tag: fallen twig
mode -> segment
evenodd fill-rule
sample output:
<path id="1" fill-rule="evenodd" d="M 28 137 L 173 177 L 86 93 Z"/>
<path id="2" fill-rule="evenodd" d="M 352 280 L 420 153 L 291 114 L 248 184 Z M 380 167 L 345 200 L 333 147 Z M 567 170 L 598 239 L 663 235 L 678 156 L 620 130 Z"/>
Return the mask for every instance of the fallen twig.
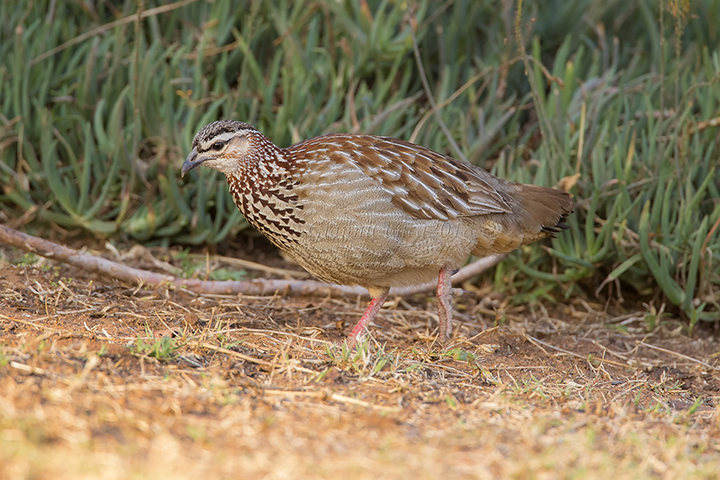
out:
<path id="1" fill-rule="evenodd" d="M 246 361 L 271 368 L 277 366 L 270 362 L 252 357 L 241 353 L 221 347 L 205 342 L 200 342 L 198 346 L 221 353 L 239 358 Z M 319 372 L 299 366 L 294 366 L 295 369 L 306 373 L 315 374 Z"/>
<path id="2" fill-rule="evenodd" d="M 637 345 L 647 347 L 659 351 L 682 358 L 689 361 L 696 363 L 712 370 L 720 370 L 720 368 L 716 367 L 705 362 L 683 354 L 657 346 L 645 343 L 644 341 L 639 341 L 641 342 L 637 342 Z"/>
<path id="3" fill-rule="evenodd" d="M 48 330 L 52 330 L 59 331 L 58 329 L 41 324 L 36 322 L 50 318 L 49 316 L 40 317 L 31 321 L 22 320 L 0 314 L 0 321 L 8 322 L 8 323 L 12 322 L 21 324 L 31 326 L 39 330 L 39 329 L 43 328 Z"/>
<path id="4" fill-rule="evenodd" d="M 539 348 L 544 351 L 541 345 L 560 352 L 567 355 L 582 359 L 588 361 L 591 357 L 590 355 L 584 356 L 571 351 L 560 348 L 542 341 L 532 336 L 526 334 L 525 336 L 527 340 L 534 344 Z M 597 361 L 620 367 L 629 368 L 634 368 L 629 365 L 621 362 L 618 362 L 603 358 L 604 359 L 596 359 Z"/>
<path id="5" fill-rule="evenodd" d="M 330 285 L 316 280 L 297 280 L 259 279 L 243 281 L 207 281 L 195 279 L 183 279 L 166 274 L 162 274 L 139 269 L 81 252 L 77 250 L 17 231 L 0 224 L 0 242 L 48 258 L 77 267 L 90 272 L 103 275 L 135 285 L 140 284 L 166 287 L 179 290 L 188 290 L 196 293 L 219 294 L 271 295 L 279 292 L 285 295 L 357 295 L 364 296 L 368 295 L 367 289 L 358 287 Z M 497 264 L 505 256 L 493 256 L 480 259 L 460 269 L 452 278 L 454 284 L 461 283 Z M 394 295 L 404 295 L 432 291 L 435 287 L 434 282 L 414 287 L 392 289 Z"/>
<path id="6" fill-rule="evenodd" d="M 271 267 L 254 262 L 242 259 L 218 255 L 211 255 L 209 259 L 248 269 L 255 270 L 286 277 L 297 278 L 309 278 L 310 274 L 305 271 L 284 269 L 282 268 Z M 207 257 L 202 254 L 190 254 L 189 257 L 196 259 L 204 259 Z"/>
<path id="7" fill-rule="evenodd" d="M 388 412 L 397 412 L 401 410 L 401 407 L 393 406 L 376 405 L 359 399 L 349 397 L 336 393 L 332 393 L 321 391 L 292 391 L 267 389 L 262 391 L 265 395 L 278 396 L 283 396 L 292 398 L 303 397 L 308 397 L 334 401 L 340 403 L 348 404 Z"/>

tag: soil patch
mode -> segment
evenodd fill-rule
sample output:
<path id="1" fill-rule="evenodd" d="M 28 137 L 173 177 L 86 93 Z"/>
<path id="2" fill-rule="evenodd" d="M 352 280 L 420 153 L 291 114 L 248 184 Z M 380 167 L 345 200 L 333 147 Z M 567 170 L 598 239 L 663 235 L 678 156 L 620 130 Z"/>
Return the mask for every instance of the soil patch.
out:
<path id="1" fill-rule="evenodd" d="M 437 322 L 434 299 L 423 295 L 391 299 L 379 315 L 368 343 L 357 353 L 338 346 L 363 312 L 365 299 L 211 296 L 122 285 L 53 264 L 17 266 L 5 263 L 0 266 L 0 478 L 188 478 L 204 475 L 214 478 L 408 478 L 488 478 L 509 477 L 638 478 L 648 476 L 713 478 L 720 467 L 718 342 L 713 329 L 705 327 L 689 338 L 682 322 L 669 320 L 648 332 L 643 310 L 606 313 L 604 306 L 582 299 L 555 306 L 514 307 L 485 285 L 456 298 L 456 338 L 445 348 L 435 342 Z M 296 269 L 277 257 L 266 262 L 278 268 Z"/>

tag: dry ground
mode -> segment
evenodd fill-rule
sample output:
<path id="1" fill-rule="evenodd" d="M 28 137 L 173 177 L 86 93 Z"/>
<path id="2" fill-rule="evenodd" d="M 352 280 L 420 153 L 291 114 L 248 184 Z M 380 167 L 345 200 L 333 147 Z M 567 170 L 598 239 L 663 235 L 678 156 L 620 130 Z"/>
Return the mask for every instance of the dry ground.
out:
<path id="1" fill-rule="evenodd" d="M 456 299 L 456 339 L 445 350 L 434 342 L 436 322 L 434 300 L 422 295 L 390 301 L 380 314 L 365 350 L 355 355 L 335 347 L 362 314 L 365 299 L 203 296 L 126 286 L 51 264 L 14 265 L 0 261 L 0 479 L 152 478 L 716 478 L 720 467 L 720 380 L 717 357 L 720 347 L 717 332 L 706 326 L 688 339 L 682 324 L 669 318 L 649 333 L 641 309 L 607 313 L 605 306 L 580 299 L 559 306 L 513 307 L 485 287 Z"/>

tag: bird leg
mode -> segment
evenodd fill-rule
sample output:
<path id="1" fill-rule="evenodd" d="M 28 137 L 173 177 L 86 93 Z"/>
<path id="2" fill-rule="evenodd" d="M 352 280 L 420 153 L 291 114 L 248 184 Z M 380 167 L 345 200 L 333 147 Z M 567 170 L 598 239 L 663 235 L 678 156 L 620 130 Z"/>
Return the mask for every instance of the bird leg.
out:
<path id="1" fill-rule="evenodd" d="M 439 272 L 437 290 L 436 296 L 438 305 L 439 327 L 439 339 L 441 343 L 445 343 L 450 337 L 452 330 L 452 295 L 462 293 L 461 289 L 452 288 L 451 282 L 451 278 L 453 271 L 449 265 L 445 265 Z"/>
<path id="2" fill-rule="evenodd" d="M 359 321 L 353 329 L 348 338 L 348 344 L 353 345 L 362 340 L 362 338 L 367 330 L 367 324 L 371 322 L 385 302 L 389 292 L 389 286 L 381 289 L 370 288 L 369 291 L 372 298 L 370 303 Z"/>

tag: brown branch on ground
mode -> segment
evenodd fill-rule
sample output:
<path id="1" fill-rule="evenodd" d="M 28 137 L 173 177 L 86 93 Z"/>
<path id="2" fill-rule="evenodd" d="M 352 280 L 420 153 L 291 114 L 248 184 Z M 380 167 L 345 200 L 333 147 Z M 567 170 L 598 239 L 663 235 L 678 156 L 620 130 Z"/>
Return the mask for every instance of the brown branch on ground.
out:
<path id="1" fill-rule="evenodd" d="M 141 284 L 166 287 L 179 290 L 188 290 L 196 293 L 219 294 L 269 295 L 279 293 L 290 296 L 303 295 L 368 295 L 367 289 L 359 287 L 330 285 L 316 280 L 297 280 L 259 279 L 244 281 L 207 281 L 195 279 L 182 279 L 174 276 L 152 272 L 135 268 L 86 253 L 14 230 L 4 225 L 0 225 L 0 242 L 48 258 L 94 273 L 106 276 L 132 284 Z M 460 269 L 452 278 L 453 284 L 462 283 L 497 264 L 505 256 L 499 255 L 482 258 Z M 425 285 L 391 290 L 394 295 L 402 295 L 432 291 L 435 287 L 434 282 Z"/>

